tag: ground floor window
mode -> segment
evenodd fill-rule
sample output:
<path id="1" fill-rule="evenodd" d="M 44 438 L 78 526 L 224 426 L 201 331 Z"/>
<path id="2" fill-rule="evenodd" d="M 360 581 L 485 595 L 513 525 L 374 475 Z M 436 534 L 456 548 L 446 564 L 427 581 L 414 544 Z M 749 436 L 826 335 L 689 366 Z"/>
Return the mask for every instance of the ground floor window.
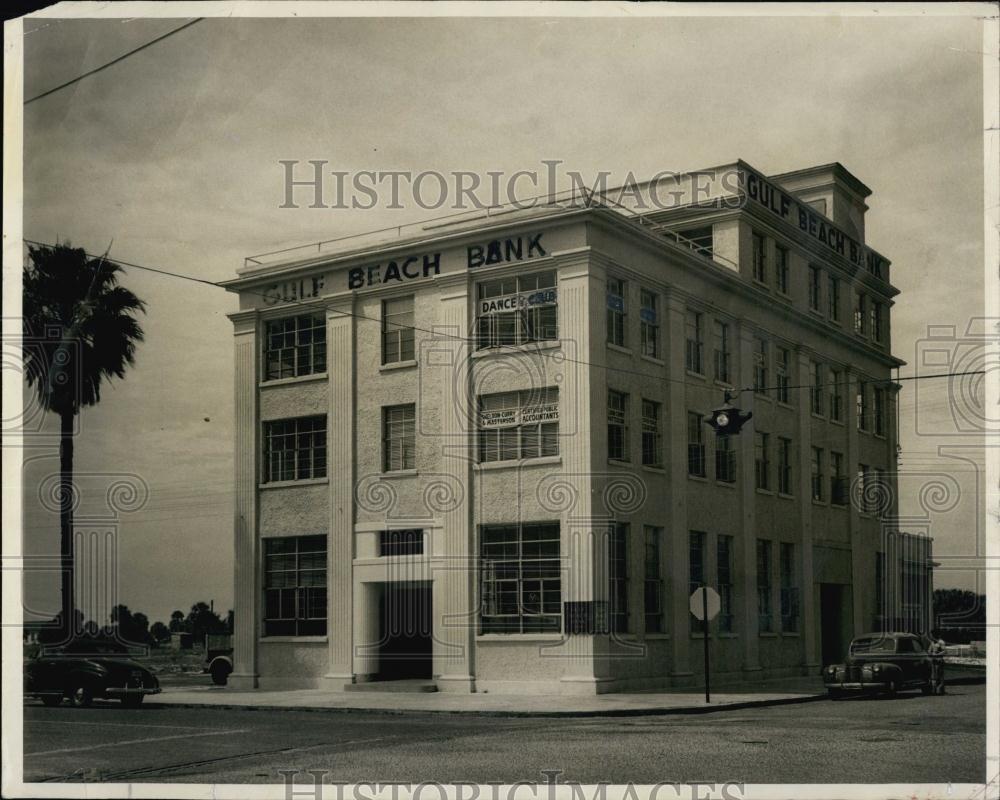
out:
<path id="1" fill-rule="evenodd" d="M 664 631 L 662 598 L 663 594 L 663 586 L 661 564 L 661 542 L 664 528 L 646 525 L 644 529 L 645 537 L 645 568 L 644 599 L 645 629 L 647 633 L 660 633 Z"/>
<path id="2" fill-rule="evenodd" d="M 781 628 L 783 632 L 798 632 L 799 602 L 799 593 L 795 578 L 796 574 L 794 552 L 794 544 L 788 543 L 780 543 L 780 573 L 781 613 Z"/>
<path id="3" fill-rule="evenodd" d="M 561 588 L 560 527 L 558 522 L 481 526 L 480 531 L 480 628 L 482 633 L 527 633 L 561 631 Z"/>
<path id="4" fill-rule="evenodd" d="M 719 535 L 717 541 L 717 586 L 720 599 L 720 612 L 718 618 L 718 631 L 724 633 L 731 633 L 733 629 L 733 590 L 734 586 L 733 573 L 733 537 L 728 535 Z"/>
<path id="5" fill-rule="evenodd" d="M 759 632 L 773 632 L 773 618 L 771 594 L 772 590 L 771 555 L 772 550 L 770 541 L 758 539 L 756 552 L 757 560 L 757 585 Z"/>
<path id="6" fill-rule="evenodd" d="M 628 549 L 629 527 L 628 523 L 618 523 L 611 526 L 609 540 L 609 592 L 611 633 L 627 633 L 629 626 L 628 581 Z"/>
<path id="7" fill-rule="evenodd" d="M 263 636 L 292 636 L 327 635 L 327 537 L 322 535 L 274 538 L 263 539 L 264 599 Z"/>

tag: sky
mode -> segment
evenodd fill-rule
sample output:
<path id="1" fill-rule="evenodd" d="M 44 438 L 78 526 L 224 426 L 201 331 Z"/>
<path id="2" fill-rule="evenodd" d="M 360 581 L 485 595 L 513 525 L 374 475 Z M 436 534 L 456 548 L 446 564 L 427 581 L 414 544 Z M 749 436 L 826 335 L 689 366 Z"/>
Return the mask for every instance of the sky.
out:
<path id="1" fill-rule="evenodd" d="M 929 18 L 397 19 L 216 19 L 202 21 L 120 63 L 27 106 L 24 112 L 24 236 L 42 242 L 64 241 L 110 257 L 216 281 L 232 278 L 247 255 L 440 215 L 411 205 L 401 210 L 283 209 L 282 159 L 324 159 L 332 169 L 516 171 L 555 158 L 589 176 L 601 170 L 640 176 L 725 164 L 740 158 L 769 175 L 839 160 L 872 189 L 866 241 L 893 262 L 893 283 L 902 291 L 893 310 L 893 353 L 908 362 L 901 375 L 920 373 L 929 326 L 953 326 L 958 333 L 945 342 L 965 368 L 983 368 L 976 340 L 965 335 L 971 320 L 983 316 L 982 34 L 974 17 Z M 232 605 L 233 342 L 228 314 L 236 309 L 236 296 L 213 287 L 128 268 L 124 283 L 147 302 L 146 338 L 126 379 L 106 385 L 100 405 L 83 410 L 76 447 L 76 471 L 94 484 L 77 515 L 100 515 L 104 484 L 132 476 L 148 488 L 148 501 L 113 521 L 120 561 L 116 598 L 157 621 L 202 599 L 223 612 Z M 930 509 L 940 587 L 976 588 L 978 576 L 968 559 L 982 550 L 976 462 L 982 460 L 982 436 L 954 435 L 954 388 L 944 380 L 904 385 L 901 397 L 901 514 L 926 517 L 927 486 L 942 481 L 953 496 Z M 25 98 L 32 97 L 179 26 L 184 20 L 27 20 L 25 24 Z M 25 553 L 57 553 L 59 518 L 38 499 L 46 477 L 58 467 L 54 419 L 30 419 L 41 431 L 25 453 Z M 49 616 L 59 607 L 55 581 L 41 573 L 27 580 L 29 616 Z M 963 462 L 938 455 L 941 446 L 966 448 Z"/>

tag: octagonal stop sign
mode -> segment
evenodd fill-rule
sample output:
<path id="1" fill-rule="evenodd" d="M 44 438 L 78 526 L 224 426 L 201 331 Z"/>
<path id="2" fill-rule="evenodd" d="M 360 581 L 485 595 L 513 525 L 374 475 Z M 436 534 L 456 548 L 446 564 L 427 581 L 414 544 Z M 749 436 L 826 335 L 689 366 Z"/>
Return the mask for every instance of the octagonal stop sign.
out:
<path id="1" fill-rule="evenodd" d="M 690 598 L 689 608 L 692 614 L 699 620 L 704 620 L 706 603 L 707 601 L 707 618 L 710 622 L 719 613 L 721 606 L 720 597 L 716 590 L 710 587 L 700 587 L 693 592 Z"/>

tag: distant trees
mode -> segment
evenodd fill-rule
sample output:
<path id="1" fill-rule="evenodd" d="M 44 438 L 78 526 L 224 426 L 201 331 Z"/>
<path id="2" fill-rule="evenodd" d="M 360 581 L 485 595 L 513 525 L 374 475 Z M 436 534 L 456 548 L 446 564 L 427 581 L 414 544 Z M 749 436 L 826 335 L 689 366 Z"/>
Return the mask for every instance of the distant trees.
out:
<path id="1" fill-rule="evenodd" d="M 150 634 L 154 643 L 158 643 L 169 639 L 171 634 L 170 629 L 163 622 L 157 621 L 150 628 Z"/>
<path id="2" fill-rule="evenodd" d="M 183 612 L 179 610 L 172 611 L 169 627 L 170 632 L 180 632 L 184 630 L 185 618 Z"/>
<path id="3" fill-rule="evenodd" d="M 112 627 L 116 630 L 118 638 L 125 642 L 140 645 L 151 643 L 148 617 L 140 612 L 132 613 L 127 606 L 120 604 L 112 608 L 111 617 Z"/>
<path id="4" fill-rule="evenodd" d="M 203 602 L 197 602 L 192 607 L 185 621 L 185 629 L 193 635 L 196 641 L 203 639 L 206 634 L 213 634 L 226 633 L 226 623 L 213 611 L 209 605 Z"/>
<path id="5" fill-rule="evenodd" d="M 971 591 L 956 589 L 935 589 L 934 594 L 934 614 L 935 626 L 946 641 L 954 643 L 967 643 L 974 640 L 984 640 L 986 636 L 986 596 Z"/>

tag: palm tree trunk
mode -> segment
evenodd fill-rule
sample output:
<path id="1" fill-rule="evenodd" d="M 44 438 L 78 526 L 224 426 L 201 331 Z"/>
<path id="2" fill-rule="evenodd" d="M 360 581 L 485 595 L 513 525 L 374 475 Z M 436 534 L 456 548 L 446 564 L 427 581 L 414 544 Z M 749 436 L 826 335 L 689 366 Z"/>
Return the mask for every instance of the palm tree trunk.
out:
<path id="1" fill-rule="evenodd" d="M 60 550 L 61 584 L 62 636 L 63 642 L 68 640 L 74 635 L 75 621 L 73 535 L 73 441 L 74 413 L 64 411 L 61 415 L 60 462 Z"/>

